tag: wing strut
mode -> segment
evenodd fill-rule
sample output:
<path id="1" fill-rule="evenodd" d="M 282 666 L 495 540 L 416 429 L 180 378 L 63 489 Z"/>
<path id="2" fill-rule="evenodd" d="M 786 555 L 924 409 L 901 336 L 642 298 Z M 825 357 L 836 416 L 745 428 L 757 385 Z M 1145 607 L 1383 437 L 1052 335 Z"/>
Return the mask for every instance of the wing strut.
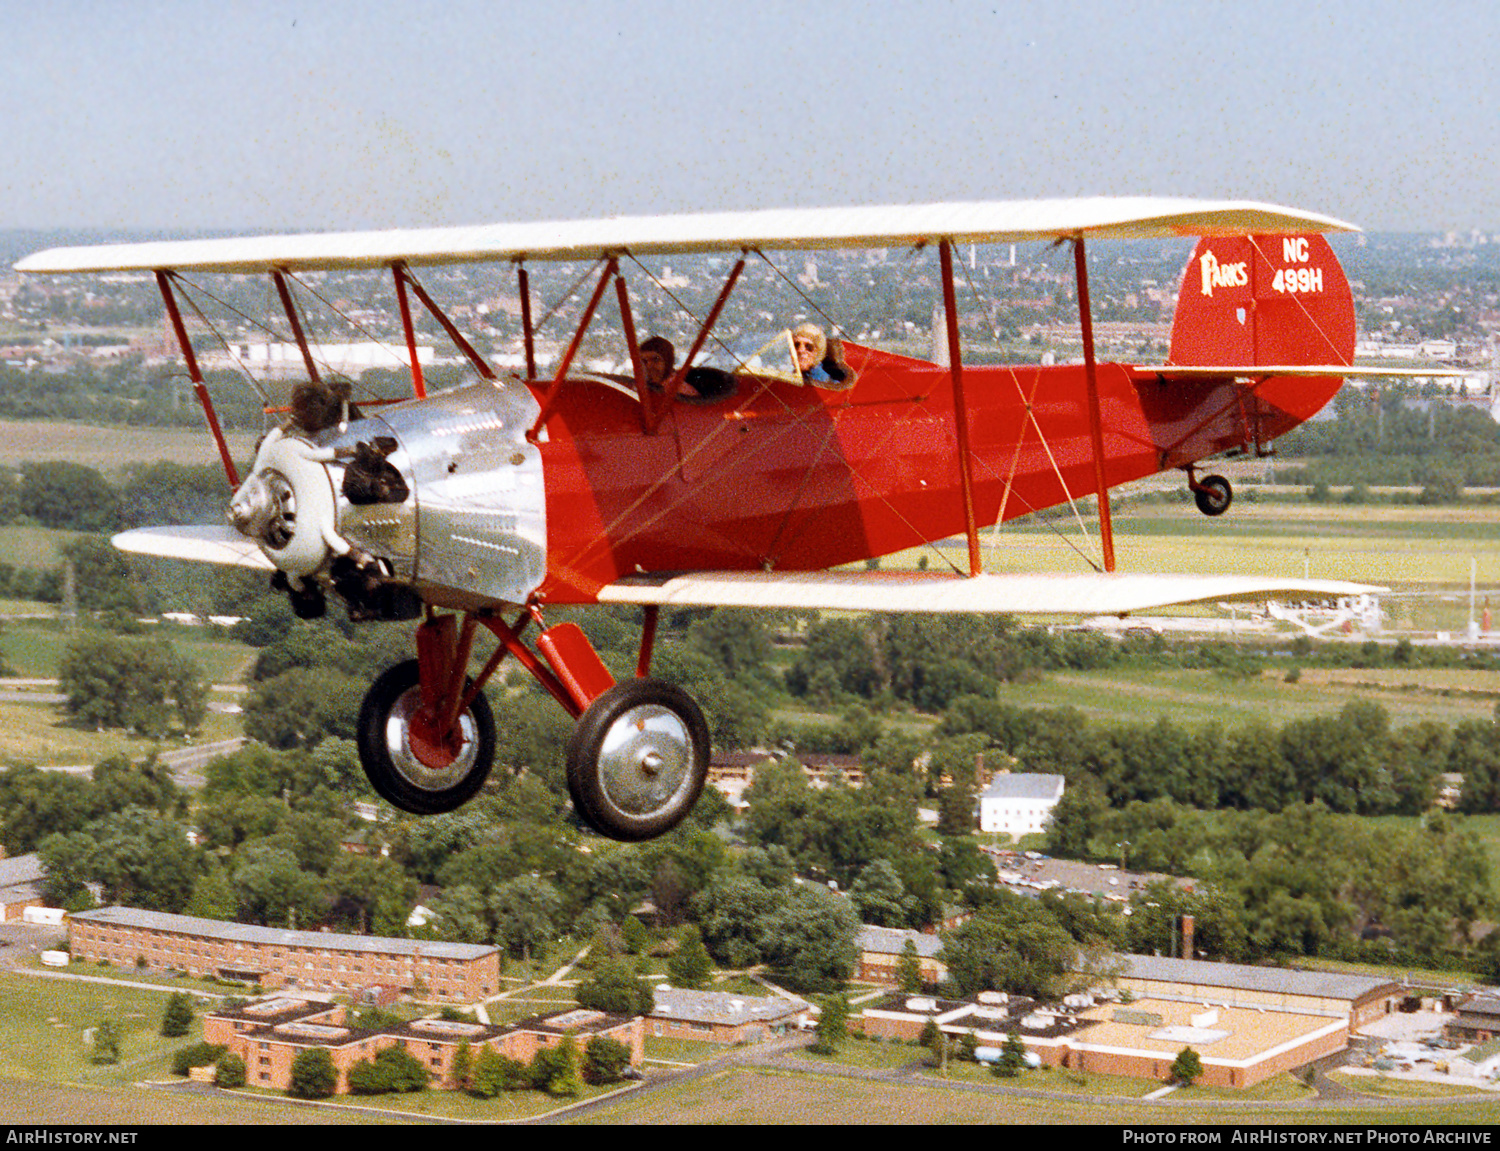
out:
<path id="1" fill-rule="evenodd" d="M 526 435 L 528 441 L 536 443 L 541 432 L 555 409 L 565 378 L 602 297 L 612 277 L 617 273 L 618 261 L 617 257 L 610 257 L 582 317 L 579 325 L 558 367 L 553 380 L 543 398 L 540 411 Z"/>
<path id="2" fill-rule="evenodd" d="M 497 378 L 494 371 L 425 290 L 419 281 L 412 276 L 406 263 L 398 262 L 391 265 L 393 273 L 408 285 L 418 298 L 444 329 L 452 342 L 466 357 L 479 375 L 487 381 L 494 382 Z"/>
<path id="3" fill-rule="evenodd" d="M 529 274 L 523 265 L 517 263 L 518 291 L 520 301 L 527 379 L 531 380 L 536 378 L 536 368 L 534 334 L 531 307 L 531 298 L 529 284 Z"/>
<path id="4" fill-rule="evenodd" d="M 320 386 L 320 377 L 304 331 L 298 317 L 293 299 L 287 286 L 284 271 L 275 268 L 271 274 L 285 313 L 302 358 L 311 383 Z"/>
<path id="5" fill-rule="evenodd" d="M 172 272 L 156 269 L 155 277 L 181 349 L 194 390 L 220 454 L 222 463 L 232 488 L 236 490 L 240 487 L 240 479 L 202 376 L 201 370 L 189 339 L 171 287 Z"/>
<path id="6" fill-rule="evenodd" d="M 983 571 L 973 490 L 972 457 L 970 449 L 967 408 L 963 388 L 963 373 L 952 259 L 952 241 L 944 238 L 939 245 L 939 251 L 943 289 L 949 362 L 954 398 L 955 425 L 958 443 L 960 473 L 970 571 L 970 576 L 977 576 Z"/>
<path id="7" fill-rule="evenodd" d="M 408 354 L 413 375 L 413 394 L 416 399 L 426 398 L 425 382 L 417 350 L 415 333 L 407 290 L 407 282 L 403 273 L 403 265 L 392 265 L 392 271 Z"/>
<path id="8" fill-rule="evenodd" d="M 1101 544 L 1105 573 L 1116 571 L 1109 492 L 1106 480 L 1103 437 L 1084 242 L 1081 234 L 1073 239 L 1074 255 L 1085 369 L 1088 409 L 1098 507 Z"/>
<path id="9" fill-rule="evenodd" d="M 692 362 L 702 348 L 729 298 L 746 264 L 746 258 L 742 255 L 733 268 L 713 306 L 703 323 L 688 354 L 666 382 L 662 399 L 651 415 L 647 429 L 649 434 L 654 434 L 682 386 Z"/>

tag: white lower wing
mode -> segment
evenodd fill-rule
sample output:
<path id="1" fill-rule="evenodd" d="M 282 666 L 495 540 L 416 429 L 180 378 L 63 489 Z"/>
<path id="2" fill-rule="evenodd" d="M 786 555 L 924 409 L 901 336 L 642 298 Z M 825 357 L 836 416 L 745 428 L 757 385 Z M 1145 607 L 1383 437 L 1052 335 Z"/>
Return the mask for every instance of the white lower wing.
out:
<path id="1" fill-rule="evenodd" d="M 1384 592 L 1385 588 L 1342 581 L 1279 579 L 1259 577 L 1140 574 L 1069 574 L 983 575 L 971 577 L 913 572 L 837 572 L 806 573 L 702 572 L 632 576 L 607 586 L 598 593 L 599 602 L 650 605 L 706 606 L 946 613 L 1005 613 L 1078 616 L 1117 615 L 1194 602 L 1253 602 L 1271 600 L 1325 600 Z"/>
<path id="2" fill-rule="evenodd" d="M 195 525 L 180 527 L 163 527 L 136 529 L 114 535 L 112 542 L 120 551 L 175 559 L 245 567 L 269 571 L 274 570 L 274 564 L 264 554 L 255 541 L 226 525 Z"/>

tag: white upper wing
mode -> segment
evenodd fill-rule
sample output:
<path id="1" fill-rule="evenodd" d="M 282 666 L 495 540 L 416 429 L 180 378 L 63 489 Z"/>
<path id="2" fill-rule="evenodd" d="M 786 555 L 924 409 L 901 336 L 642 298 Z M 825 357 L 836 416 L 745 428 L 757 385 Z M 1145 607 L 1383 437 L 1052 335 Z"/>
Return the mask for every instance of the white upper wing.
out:
<path id="1" fill-rule="evenodd" d="M 720 251 L 905 246 L 940 241 L 987 243 L 1061 239 L 1074 236 L 1129 239 L 1174 236 L 1244 235 L 1249 233 L 1357 231 L 1357 226 L 1319 214 L 1257 202 L 1128 197 L 750 211 L 436 228 L 142 243 L 53 249 L 27 257 L 15 266 L 21 272 L 65 273 L 167 269 L 249 273 L 278 269 L 379 268 L 400 261 L 416 265 L 533 259 L 587 259 L 627 252 L 638 255 Z"/>
<path id="2" fill-rule="evenodd" d="M 1047 573 L 1016 575 L 1002 574 L 971 577 L 915 572 L 892 573 L 835 571 L 806 573 L 706 572 L 631 577 L 607 586 L 597 595 L 600 602 L 657 605 L 951 613 L 1003 613 L 1078 616 L 1117 615 L 1194 602 L 1255 602 L 1269 600 L 1324 600 L 1383 592 L 1384 588 L 1342 581 L 1279 579 L 1259 577 L 1140 574 Z"/>

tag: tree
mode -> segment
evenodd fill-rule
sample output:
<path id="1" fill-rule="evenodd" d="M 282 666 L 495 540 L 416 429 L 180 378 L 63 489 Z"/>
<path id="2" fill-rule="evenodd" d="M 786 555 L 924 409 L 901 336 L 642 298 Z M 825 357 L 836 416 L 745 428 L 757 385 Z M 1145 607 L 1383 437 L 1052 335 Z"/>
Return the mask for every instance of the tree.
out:
<path id="1" fill-rule="evenodd" d="M 206 714 L 207 686 L 201 670 L 191 661 L 179 658 L 169 643 L 154 639 L 133 639 L 84 630 L 69 643 L 59 667 L 59 684 L 67 698 L 65 707 L 78 721 L 98 727 L 122 728 L 157 738 L 168 734 L 173 709 L 185 731 L 196 731 Z"/>
<path id="2" fill-rule="evenodd" d="M 91 532 L 111 532 L 119 526 L 119 502 L 114 490 L 98 471 L 75 463 L 58 461 L 24 463 L 20 470 L 21 487 L 19 511 L 46 527 Z"/>
<path id="3" fill-rule="evenodd" d="M 696 925 L 689 925 L 680 933 L 678 949 L 669 960 L 668 971 L 672 981 L 676 986 L 692 989 L 701 988 L 711 974 L 712 962 Z"/>
<path id="4" fill-rule="evenodd" d="M 849 893 L 863 923 L 877 926 L 892 927 L 904 927 L 909 925 L 912 900 L 907 899 L 904 885 L 894 866 L 887 859 L 876 859 L 867 864 L 860 872 Z"/>
<path id="5" fill-rule="evenodd" d="M 293 1060 L 290 1069 L 289 1093 L 302 1098 L 327 1098 L 335 1093 L 339 1075 L 328 1050 L 322 1047 L 311 1047 L 302 1050 Z"/>
<path id="6" fill-rule="evenodd" d="M 474 1056 L 471 1044 L 466 1038 L 459 1042 L 449 1069 L 449 1075 L 456 1088 L 462 1090 L 469 1088 L 475 1067 Z"/>
<path id="7" fill-rule="evenodd" d="M 861 926 L 848 900 L 817 884 L 802 884 L 794 888 L 783 905 L 762 918 L 758 925 L 763 955 L 781 976 L 802 990 L 827 990 L 842 988 L 853 973 L 858 956 L 855 940 Z"/>
<path id="8" fill-rule="evenodd" d="M 190 997 L 185 993 L 178 992 L 170 996 L 164 1010 L 160 1033 L 164 1037 L 180 1037 L 188 1034 L 194 1017 Z"/>
<path id="9" fill-rule="evenodd" d="M 913 940 L 909 938 L 905 941 L 896 969 L 898 987 L 904 994 L 915 994 L 922 990 L 922 973 L 919 955 Z"/>
<path id="10" fill-rule="evenodd" d="M 584 1089 L 579 1065 L 581 1061 L 576 1041 L 570 1033 L 565 1036 L 556 1048 L 541 1047 L 536 1053 L 531 1063 L 531 1078 L 534 1086 L 555 1097 L 574 1097 Z"/>
<path id="11" fill-rule="evenodd" d="M 1199 1055 L 1190 1047 L 1185 1047 L 1177 1056 L 1169 1069 L 1169 1079 L 1190 1087 L 1203 1073 L 1203 1067 Z"/>
<path id="12" fill-rule="evenodd" d="M 557 889 L 548 881 L 530 876 L 523 876 L 494 887 L 489 899 L 489 906 L 495 918 L 496 926 L 494 942 L 525 960 L 529 960 L 533 953 L 555 937 L 557 920 L 561 913 L 562 901 Z"/>
<path id="13" fill-rule="evenodd" d="M 409 1093 L 425 1090 L 429 1083 L 430 1073 L 425 1065 L 404 1047 L 398 1045 L 381 1050 L 375 1057 L 375 1066 L 383 1073 L 391 1091 Z"/>
<path id="14" fill-rule="evenodd" d="M 486 1045 L 480 1051 L 475 1061 L 470 1088 L 473 1093 L 485 1098 L 493 1098 L 502 1091 L 526 1090 L 532 1086 L 531 1073 L 527 1065 L 515 1059 L 503 1055 Z"/>
<path id="15" fill-rule="evenodd" d="M 1011 1031 L 1002 1045 L 1000 1056 L 991 1069 L 993 1075 L 998 1078 L 1014 1078 L 1026 1064 L 1026 1050 L 1017 1032 Z"/>
<path id="16" fill-rule="evenodd" d="M 839 1043 L 846 1039 L 848 1033 L 847 1022 L 851 1006 L 846 996 L 840 994 L 824 997 L 820 1003 L 820 1012 L 815 1031 L 816 1037 L 808 1050 L 819 1055 L 831 1055 L 837 1052 Z"/>
<path id="17" fill-rule="evenodd" d="M 1005 892 L 998 892 L 998 898 L 953 932 L 944 934 L 942 956 L 953 982 L 967 995 L 993 989 L 1045 1000 L 1055 999 L 1064 991 L 1078 950 L 1074 941 L 1045 909 Z"/>
<path id="18" fill-rule="evenodd" d="M 228 1089 L 243 1087 L 246 1082 L 246 1066 L 244 1060 L 237 1055 L 225 1053 L 216 1064 L 215 1085 Z"/>
<path id="19" fill-rule="evenodd" d="M 577 985 L 575 995 L 580 1006 L 614 1014 L 630 1016 L 650 1014 L 654 1007 L 654 995 L 650 987 L 639 979 L 628 962 L 622 959 L 607 961 Z"/>
<path id="20" fill-rule="evenodd" d="M 119 1025 L 112 1019 L 105 1018 L 99 1021 L 94 1028 L 90 1052 L 90 1062 L 96 1064 L 114 1064 L 119 1062 L 121 1051 L 121 1035 Z"/>
<path id="21" fill-rule="evenodd" d="M 616 1082 L 622 1078 L 624 1070 L 630 1065 L 631 1053 L 627 1046 L 607 1036 L 595 1035 L 588 1040 L 584 1048 L 583 1073 L 585 1080 L 592 1084 L 606 1084 Z"/>

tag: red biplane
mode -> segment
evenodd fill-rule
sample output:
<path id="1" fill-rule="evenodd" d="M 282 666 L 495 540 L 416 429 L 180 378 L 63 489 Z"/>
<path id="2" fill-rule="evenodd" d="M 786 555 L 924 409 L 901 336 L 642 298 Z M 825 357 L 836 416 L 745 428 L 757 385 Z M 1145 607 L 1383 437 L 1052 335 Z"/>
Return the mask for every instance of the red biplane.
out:
<path id="1" fill-rule="evenodd" d="M 421 618 L 414 658 L 385 671 L 367 692 L 357 736 L 364 767 L 379 794 L 415 814 L 452 810 L 478 792 L 492 765 L 495 724 L 482 689 L 506 655 L 518 660 L 577 721 L 568 751 L 568 781 L 578 813 L 603 833 L 626 840 L 664 833 L 689 812 L 706 780 L 709 736 L 700 707 L 677 686 L 649 676 L 657 612 L 665 604 L 885 611 L 1123 614 L 1181 602 L 1331 597 L 1373 590 L 1342 582 L 1115 573 L 1109 488 L 1171 469 L 1183 469 L 1203 512 L 1222 513 L 1232 495 L 1225 479 L 1197 476 L 1199 462 L 1227 452 L 1259 452 L 1322 408 L 1353 369 L 1355 325 L 1350 288 L 1323 234 L 1353 227 L 1325 216 L 1256 203 L 1142 198 L 773 211 L 105 246 L 44 251 L 17 264 L 18 271 L 55 274 L 142 270 L 154 273 L 233 490 L 227 526 L 136 530 L 116 538 L 124 550 L 268 569 L 301 615 L 319 614 L 331 589 L 357 621 Z M 269 274 L 314 385 L 320 377 L 291 292 L 300 271 L 385 268 L 393 277 L 416 394 L 375 414 L 310 400 L 264 437 L 242 482 L 222 435 L 178 306 L 181 271 Z M 766 251 L 934 245 L 939 253 L 949 362 L 943 366 L 843 341 L 842 379 L 804 379 L 788 336 L 717 369 L 699 359 L 749 256 Z M 959 342 L 953 246 L 1041 240 L 1073 245 L 1084 362 L 1059 366 L 965 367 Z M 1085 246 L 1088 239 L 1201 236 L 1182 279 L 1168 359 L 1147 367 L 1095 362 Z M 738 255 L 687 356 L 662 384 L 648 379 L 622 266 L 629 257 L 692 252 Z M 526 351 L 526 371 L 500 377 L 419 284 L 414 268 L 485 261 L 516 264 Z M 1097 495 L 1101 559 L 1090 573 L 984 574 L 979 528 Z M 546 377 L 536 367 L 527 261 L 596 259 L 602 268 L 567 350 Z M 645 618 L 635 677 L 616 683 L 575 623 L 545 624 L 548 604 L 641 604 Z M 428 396 L 409 305 L 413 295 L 431 311 L 475 369 L 475 383 Z M 611 286 L 633 372 L 612 377 L 573 370 L 580 343 Z M 829 570 L 960 534 L 967 540 L 968 570 L 943 574 Z M 482 671 L 468 675 L 479 627 L 499 641 Z"/>

